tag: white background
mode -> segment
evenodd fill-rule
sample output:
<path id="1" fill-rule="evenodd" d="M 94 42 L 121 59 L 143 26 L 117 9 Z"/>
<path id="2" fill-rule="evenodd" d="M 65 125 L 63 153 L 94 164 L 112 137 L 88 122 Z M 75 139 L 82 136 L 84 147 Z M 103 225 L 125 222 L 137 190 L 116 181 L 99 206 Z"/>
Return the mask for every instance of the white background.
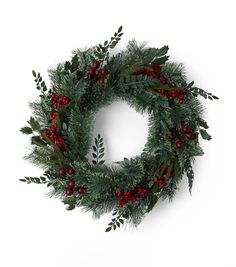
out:
<path id="1" fill-rule="evenodd" d="M 0 47 L 0 89 L 1 139 L 0 245 L 0 266 L 6 267 L 21 266 L 27 267 L 98 266 L 105 267 L 116 266 L 207 267 L 235 267 L 236 220 L 235 129 L 235 67 L 236 55 L 235 26 L 236 22 L 234 1 L 181 0 L 143 1 L 65 1 L 1 0 L 0 5 Z M 137 229 L 130 228 L 108 233 L 103 232 L 110 219 L 109 214 L 96 221 L 92 219 L 91 214 L 85 214 L 77 209 L 71 212 L 66 211 L 60 201 L 46 197 L 47 188 L 36 185 L 27 185 L 17 181 L 25 175 L 39 175 L 43 172 L 22 159 L 27 147 L 27 137 L 21 135 L 18 130 L 24 125 L 31 113 L 26 103 L 37 94 L 30 70 L 40 71 L 48 82 L 47 69 L 57 63 L 69 59 L 71 49 L 93 45 L 109 38 L 122 23 L 124 27 L 125 35 L 119 46 L 121 50 L 133 36 L 139 41 L 147 40 L 153 46 L 169 45 L 171 60 L 182 61 L 187 67 L 189 80 L 194 79 L 197 85 L 219 96 L 220 100 L 215 102 L 203 101 L 207 109 L 206 115 L 213 138 L 210 142 L 201 142 L 206 154 L 202 158 L 197 158 L 194 167 L 196 177 L 191 197 L 188 192 L 186 179 L 180 184 L 180 189 L 172 203 L 165 202 L 158 204 Z M 101 111 L 95 128 L 105 135 L 110 159 L 120 159 L 137 154 L 145 142 L 146 134 L 146 117 L 130 112 L 126 106 L 117 103 L 108 109 L 116 121 Z M 134 126 L 125 132 L 125 125 L 129 125 L 134 118 Z M 121 141 L 127 145 L 120 148 Z M 144 130 L 139 134 L 139 128 Z"/>

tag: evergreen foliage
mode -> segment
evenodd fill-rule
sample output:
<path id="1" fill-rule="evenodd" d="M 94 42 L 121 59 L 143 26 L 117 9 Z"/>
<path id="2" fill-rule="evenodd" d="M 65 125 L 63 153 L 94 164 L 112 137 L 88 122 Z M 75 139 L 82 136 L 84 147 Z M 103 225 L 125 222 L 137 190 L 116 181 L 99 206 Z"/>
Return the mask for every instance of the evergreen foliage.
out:
<path id="1" fill-rule="evenodd" d="M 24 177 L 20 182 L 46 184 L 51 190 L 50 195 L 60 198 L 69 211 L 78 206 L 87 211 L 92 211 L 96 218 L 107 212 L 113 211 L 113 218 L 106 231 L 114 230 L 126 222 L 132 225 L 138 225 L 146 213 L 150 212 L 157 202 L 164 198 L 172 199 L 178 187 L 179 182 L 185 174 L 188 178 L 190 193 L 192 188 L 194 176 L 192 168 L 192 163 L 195 156 L 202 156 L 203 152 L 199 144 L 199 134 L 203 139 L 210 140 L 210 136 L 207 132 L 208 126 L 204 119 L 204 109 L 197 96 L 201 96 L 211 100 L 219 98 L 188 82 L 183 65 L 173 62 L 168 62 L 168 46 L 157 48 L 147 47 L 144 43 L 140 45 L 134 40 L 130 41 L 125 50 L 117 54 L 110 56 L 109 51 L 115 47 L 123 34 L 121 26 L 110 40 L 84 51 L 78 50 L 73 51 L 71 60 L 59 64 L 53 69 L 49 70 L 51 85 L 47 87 L 40 74 L 33 71 L 36 87 L 40 92 L 39 99 L 30 103 L 34 115 L 20 131 L 30 136 L 32 151 L 25 158 L 45 169 L 44 175 L 39 177 Z M 111 167 L 106 166 L 103 157 L 105 152 L 103 137 L 99 134 L 92 145 L 92 135 L 97 111 L 102 107 L 106 106 L 119 99 L 125 101 L 138 112 L 149 114 L 149 132 L 146 144 L 141 155 L 129 159 L 125 158 Z M 88 154 L 92 151 L 93 162 L 88 161 Z"/>

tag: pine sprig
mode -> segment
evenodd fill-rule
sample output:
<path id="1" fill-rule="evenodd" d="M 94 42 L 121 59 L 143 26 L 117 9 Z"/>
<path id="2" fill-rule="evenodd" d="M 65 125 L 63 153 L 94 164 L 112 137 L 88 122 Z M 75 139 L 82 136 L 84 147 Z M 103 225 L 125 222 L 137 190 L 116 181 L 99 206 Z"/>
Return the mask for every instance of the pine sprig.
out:
<path id="1" fill-rule="evenodd" d="M 101 165 L 105 163 L 105 160 L 101 159 L 104 157 L 104 151 L 105 151 L 103 139 L 99 133 L 96 139 L 95 137 L 95 142 L 92 148 L 93 148 L 93 152 L 92 155 L 94 159 L 92 161 L 93 164 L 96 165 Z"/>

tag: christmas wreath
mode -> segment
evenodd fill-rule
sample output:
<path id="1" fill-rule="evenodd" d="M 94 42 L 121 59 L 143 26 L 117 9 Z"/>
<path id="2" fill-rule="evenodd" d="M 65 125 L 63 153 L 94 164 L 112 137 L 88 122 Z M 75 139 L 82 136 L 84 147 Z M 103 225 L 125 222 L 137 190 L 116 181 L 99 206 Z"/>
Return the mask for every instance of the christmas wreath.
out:
<path id="1" fill-rule="evenodd" d="M 157 202 L 167 198 L 172 200 L 179 182 L 185 173 L 188 179 L 190 193 L 194 176 L 192 168 L 192 162 L 195 156 L 203 155 L 203 151 L 199 144 L 199 133 L 203 139 L 210 140 L 210 136 L 206 130 L 208 126 L 203 117 L 203 107 L 197 98 L 199 95 L 211 100 L 219 98 L 187 82 L 183 65 L 168 61 L 168 45 L 160 48 L 147 47 L 144 43 L 140 45 L 134 40 L 129 42 L 126 49 L 116 54 L 110 55 L 109 51 L 115 47 L 123 34 L 121 26 L 110 40 L 86 50 L 73 50 L 71 60 L 58 64 L 56 68 L 49 70 L 51 85 L 47 87 L 40 74 L 33 71 L 36 86 L 40 94 L 38 99 L 30 103 L 34 115 L 28 120 L 28 125 L 20 129 L 22 133 L 31 135 L 31 151 L 24 157 L 32 162 L 44 168 L 44 174 L 39 177 L 26 177 L 20 181 L 30 183 L 46 184 L 51 190 L 49 195 L 61 198 L 69 211 L 79 206 L 88 211 L 92 211 L 96 218 L 107 212 L 113 211 L 111 221 L 108 225 L 106 231 L 114 230 L 126 222 L 132 225 L 138 225 L 146 213 L 150 212 Z M 121 100 L 126 102 L 138 112 L 147 112 L 149 116 L 149 132 L 147 141 L 141 155 L 115 163 L 110 168 L 105 164 L 104 155 L 104 140 L 99 133 L 93 144 L 93 128 L 97 111 L 102 107 L 109 105 L 116 100 Z M 87 158 L 92 152 L 93 161 Z"/>

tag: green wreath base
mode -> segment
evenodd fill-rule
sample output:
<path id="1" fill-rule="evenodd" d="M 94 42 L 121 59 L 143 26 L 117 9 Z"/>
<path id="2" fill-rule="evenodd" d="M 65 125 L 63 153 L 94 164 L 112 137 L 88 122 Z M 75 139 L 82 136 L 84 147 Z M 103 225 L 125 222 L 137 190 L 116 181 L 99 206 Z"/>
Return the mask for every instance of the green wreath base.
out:
<path id="1" fill-rule="evenodd" d="M 51 85 L 48 89 L 39 72 L 33 72 L 37 88 L 41 94 L 38 100 L 29 103 L 33 111 L 33 115 L 28 122 L 29 126 L 23 127 L 20 132 L 31 135 L 32 150 L 25 158 L 45 169 L 44 175 L 40 177 L 27 177 L 19 180 L 28 183 L 46 184 L 51 190 L 49 195 L 61 198 L 68 210 L 78 207 L 82 207 L 87 211 L 92 211 L 96 218 L 107 212 L 113 211 L 113 217 L 106 230 L 116 229 L 126 222 L 134 225 L 138 225 L 146 213 L 152 210 L 157 202 L 167 198 L 172 200 L 179 182 L 185 173 L 188 178 L 190 193 L 194 176 L 192 168 L 192 162 L 195 156 L 201 156 L 203 152 L 199 144 L 199 134 L 205 139 L 210 140 L 211 136 L 205 131 L 208 127 L 206 122 L 203 118 L 203 107 L 197 97 L 200 95 L 211 100 L 218 98 L 187 82 L 182 64 L 168 62 L 167 46 L 160 48 L 152 48 L 137 44 L 134 40 L 130 41 L 126 49 L 121 52 L 111 56 L 109 52 L 119 41 L 123 33 L 121 26 L 110 40 L 84 51 L 78 50 L 74 51 L 71 60 L 59 64 L 56 68 L 49 71 Z M 103 139 L 99 133 L 92 146 L 93 128 L 97 111 L 117 100 L 123 100 L 140 113 L 147 112 L 149 116 L 149 132 L 146 144 L 141 155 L 115 163 L 110 167 L 106 166 L 103 157 L 105 152 Z M 87 156 L 92 152 L 93 162 L 89 161 Z"/>

